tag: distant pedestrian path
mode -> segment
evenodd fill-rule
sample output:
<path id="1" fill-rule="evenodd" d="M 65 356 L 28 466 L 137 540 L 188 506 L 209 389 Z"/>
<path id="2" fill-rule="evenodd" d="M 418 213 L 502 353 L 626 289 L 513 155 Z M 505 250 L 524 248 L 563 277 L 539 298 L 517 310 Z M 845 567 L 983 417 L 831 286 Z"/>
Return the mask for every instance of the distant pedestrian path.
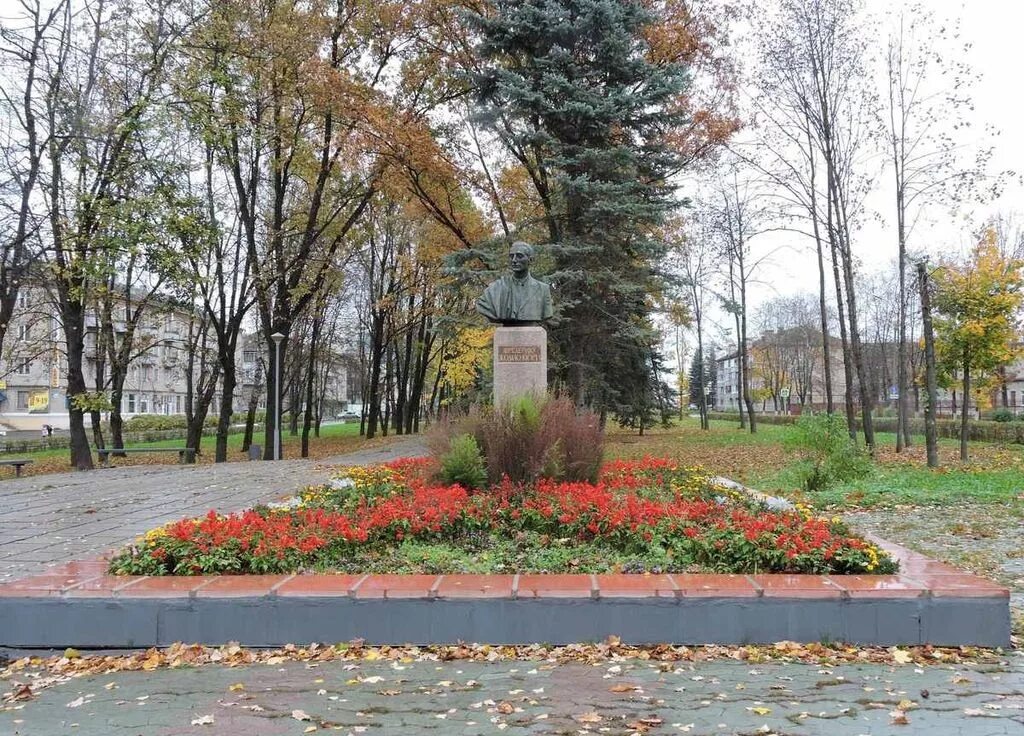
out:
<path id="1" fill-rule="evenodd" d="M 307 485 L 323 482 L 330 477 L 332 466 L 343 464 L 367 464 L 426 453 L 420 437 L 397 437 L 391 442 L 339 456 L 318 460 L 286 460 L 275 462 L 240 462 L 211 465 L 138 465 L 82 472 L 51 474 L 9 480 L 0 484 L 0 582 L 16 579 L 62 562 L 96 556 L 124 544 L 154 527 L 183 517 L 204 515 L 208 510 L 235 511 L 290 496 Z"/>

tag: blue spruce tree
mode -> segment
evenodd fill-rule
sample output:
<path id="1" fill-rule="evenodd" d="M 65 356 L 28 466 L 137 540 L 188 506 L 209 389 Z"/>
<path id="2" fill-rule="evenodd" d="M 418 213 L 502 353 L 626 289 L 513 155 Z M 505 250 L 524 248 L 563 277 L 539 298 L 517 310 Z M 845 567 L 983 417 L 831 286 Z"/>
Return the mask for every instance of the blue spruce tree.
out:
<path id="1" fill-rule="evenodd" d="M 542 226 L 550 243 L 551 281 L 555 284 L 559 313 L 550 330 L 552 363 L 556 382 L 579 402 L 631 425 L 648 426 L 658 411 L 667 411 L 658 375 L 661 365 L 658 337 L 650 319 L 654 302 L 667 286 L 661 267 L 666 247 L 654 236 L 668 211 L 676 205 L 669 177 L 680 168 L 680 157 L 665 143 L 665 134 L 684 122 L 672 102 L 688 88 L 688 74 L 681 65 L 650 62 L 644 30 L 657 19 L 642 3 L 626 0 L 497 0 L 490 15 L 473 18 L 480 35 L 482 69 L 477 79 L 479 119 L 491 127 L 514 160 L 526 170 L 543 210 Z"/>

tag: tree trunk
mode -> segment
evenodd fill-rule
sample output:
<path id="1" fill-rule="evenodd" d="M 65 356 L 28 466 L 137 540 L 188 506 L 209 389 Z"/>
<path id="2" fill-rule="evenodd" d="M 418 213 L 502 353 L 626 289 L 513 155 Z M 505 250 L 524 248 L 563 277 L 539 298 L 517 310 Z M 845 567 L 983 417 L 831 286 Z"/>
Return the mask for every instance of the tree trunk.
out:
<path id="1" fill-rule="evenodd" d="M 111 401 L 112 407 L 109 417 L 112 447 L 116 449 L 124 449 L 123 430 L 123 416 L 121 409 L 124 393 L 125 372 L 112 367 L 111 384 Z M 124 457 L 124 453 L 118 453 L 119 456 Z"/>
<path id="2" fill-rule="evenodd" d="M 233 354 L 229 357 L 221 355 L 222 375 L 222 389 L 215 446 L 215 463 L 227 462 L 228 439 L 233 411 L 233 398 L 237 380 L 236 369 Z"/>
<path id="3" fill-rule="evenodd" d="M 309 438 L 313 415 L 314 393 L 314 380 L 316 373 L 316 363 L 317 347 L 323 322 L 323 313 L 325 306 L 319 299 L 317 313 L 314 317 L 310 336 L 309 349 L 305 379 L 305 404 L 301 440 L 301 457 L 309 458 Z"/>
<path id="4" fill-rule="evenodd" d="M 917 271 L 920 296 L 925 347 L 925 378 L 926 388 L 925 427 L 927 462 L 928 467 L 936 468 L 939 464 L 937 442 L 936 412 L 937 408 L 937 379 L 935 349 L 930 297 L 930 291 L 926 266 L 923 262 L 917 264 Z"/>
<path id="5" fill-rule="evenodd" d="M 272 339 L 267 339 L 267 348 L 266 415 L 264 437 L 265 445 L 263 455 L 264 460 L 281 459 L 275 456 L 275 433 L 279 444 L 283 442 L 283 438 L 278 430 L 278 418 L 283 407 L 283 401 L 278 404 L 275 390 L 282 377 L 283 371 L 279 371 L 277 361 L 279 352 L 282 366 L 285 360 L 288 341 L 287 327 L 276 331 L 285 335 L 285 339 L 281 340 L 279 349 Z M 283 400 L 283 391 L 280 392 Z M 283 457 L 283 444 L 281 453 Z"/>
<path id="6" fill-rule="evenodd" d="M 745 275 L 741 273 L 741 343 L 742 387 L 743 401 L 747 409 L 749 426 L 749 430 L 752 434 L 757 432 L 754 405 L 751 393 L 749 362 L 749 354 L 747 342 L 747 325 L 745 284 Z"/>
<path id="7" fill-rule="evenodd" d="M 75 470 L 92 470 L 94 466 L 84 420 L 84 409 L 75 399 L 87 393 L 87 389 L 82 368 L 84 349 L 84 306 L 69 294 L 61 294 L 62 314 L 65 331 L 68 364 L 67 387 L 69 406 L 70 462 Z"/>
<path id="8" fill-rule="evenodd" d="M 897 426 L 896 451 L 900 452 L 911 444 L 908 418 L 908 413 L 907 330 L 906 252 L 906 239 L 904 217 L 905 211 L 902 188 L 897 189 L 899 294 L 898 340 L 897 403 Z"/>
<path id="9" fill-rule="evenodd" d="M 91 425 L 93 436 L 93 441 L 96 448 L 101 449 L 105 448 L 104 439 L 102 429 L 102 416 L 100 410 L 94 410 L 90 412 Z"/>
<path id="10" fill-rule="evenodd" d="M 848 431 L 852 440 L 856 440 L 857 434 L 855 408 L 853 397 L 853 386 L 854 380 L 851 354 L 847 330 L 842 283 L 840 272 L 838 247 L 833 229 L 831 198 L 829 208 L 829 218 L 830 246 L 837 301 L 837 312 L 840 330 L 845 385 L 844 390 L 845 407 Z"/>
<path id="11" fill-rule="evenodd" d="M 962 361 L 963 383 L 963 388 L 961 414 L 960 441 L 960 458 L 961 462 L 968 462 L 968 433 L 971 384 L 970 377 L 970 354 L 965 348 Z"/>
<path id="12" fill-rule="evenodd" d="M 824 263 L 824 251 L 817 208 L 816 171 L 814 148 L 811 138 L 811 131 L 809 125 L 806 130 L 808 139 L 808 145 L 810 169 L 810 213 L 816 247 L 817 262 L 819 275 L 819 304 L 823 354 L 823 364 L 826 400 L 826 412 L 829 416 L 834 413 L 834 407 L 831 365 L 831 350 L 828 321 L 826 294 L 826 275 Z"/>

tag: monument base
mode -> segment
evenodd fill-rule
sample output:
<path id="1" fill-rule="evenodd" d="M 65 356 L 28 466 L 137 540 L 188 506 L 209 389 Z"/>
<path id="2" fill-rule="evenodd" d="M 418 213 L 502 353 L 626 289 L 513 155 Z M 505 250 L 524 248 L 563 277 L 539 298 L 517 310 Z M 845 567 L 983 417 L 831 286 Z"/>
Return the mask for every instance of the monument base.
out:
<path id="1" fill-rule="evenodd" d="M 546 330 L 538 325 L 522 326 L 500 326 L 495 329 L 493 351 L 494 405 L 498 406 L 524 394 L 545 395 L 547 390 L 547 341 Z"/>

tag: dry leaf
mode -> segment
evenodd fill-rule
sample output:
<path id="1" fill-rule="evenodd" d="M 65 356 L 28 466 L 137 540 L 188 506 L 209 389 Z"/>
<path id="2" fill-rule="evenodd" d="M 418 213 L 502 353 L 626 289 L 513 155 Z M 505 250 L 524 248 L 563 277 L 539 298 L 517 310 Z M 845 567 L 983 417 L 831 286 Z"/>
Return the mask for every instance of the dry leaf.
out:
<path id="1" fill-rule="evenodd" d="M 641 688 L 637 685 L 625 683 L 621 683 L 613 686 L 608 690 L 611 692 L 619 693 L 626 692 L 639 691 Z"/>
<path id="2" fill-rule="evenodd" d="M 910 652 L 898 648 L 893 650 L 893 659 L 896 663 L 903 664 L 907 664 L 912 662 L 913 658 Z"/>
<path id="3" fill-rule="evenodd" d="M 293 710 L 291 713 L 291 717 L 296 720 L 303 721 L 308 721 L 312 720 L 308 714 L 301 710 Z"/>
<path id="4" fill-rule="evenodd" d="M 31 700 L 34 696 L 31 687 L 27 684 L 19 686 L 12 696 L 14 700 L 18 701 Z"/>
<path id="5" fill-rule="evenodd" d="M 760 716 L 763 716 L 771 713 L 772 712 L 771 708 L 760 706 L 753 707 L 748 707 L 747 710 L 751 711 Z"/>
<path id="6" fill-rule="evenodd" d="M 496 709 L 499 713 L 507 715 L 513 713 L 515 709 L 513 705 L 507 701 L 503 701 L 497 704 Z"/>
<path id="7" fill-rule="evenodd" d="M 892 725 L 909 725 L 909 720 L 904 711 L 900 710 L 894 710 L 889 713 Z"/>
<path id="8" fill-rule="evenodd" d="M 212 725 L 216 722 L 213 715 L 204 715 L 191 721 L 191 725 Z"/>
<path id="9" fill-rule="evenodd" d="M 304 733 L 311 733 L 316 731 L 318 726 L 312 725 L 304 729 Z"/>
<path id="10" fill-rule="evenodd" d="M 244 683 L 236 683 L 230 685 L 228 689 L 232 692 L 235 692 L 244 690 Z"/>
<path id="11" fill-rule="evenodd" d="M 76 708 L 81 706 L 85 703 L 84 697 L 81 696 L 66 704 L 68 708 Z"/>
<path id="12" fill-rule="evenodd" d="M 603 721 L 603 717 L 595 712 L 589 712 L 577 715 L 573 715 L 573 719 L 581 723 L 598 723 Z"/>

